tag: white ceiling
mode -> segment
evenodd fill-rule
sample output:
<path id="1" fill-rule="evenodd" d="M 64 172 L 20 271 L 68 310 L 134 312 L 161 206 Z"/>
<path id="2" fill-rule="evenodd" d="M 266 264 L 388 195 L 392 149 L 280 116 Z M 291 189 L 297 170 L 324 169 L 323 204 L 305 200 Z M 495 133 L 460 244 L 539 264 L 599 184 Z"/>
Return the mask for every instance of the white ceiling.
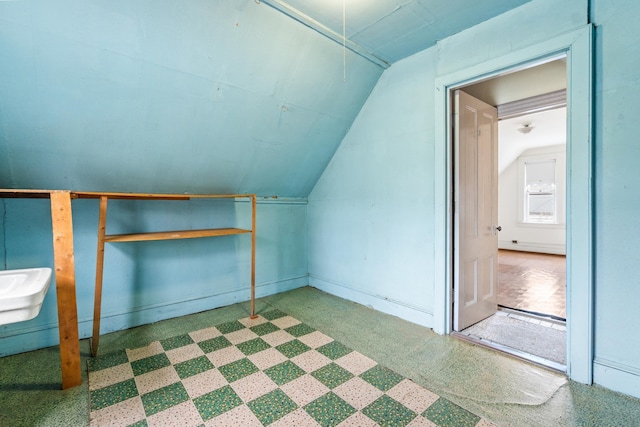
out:
<path id="1" fill-rule="evenodd" d="M 310 27 L 340 42 L 344 31 L 348 42 L 346 46 L 386 68 L 394 62 L 432 46 L 438 41 L 503 13 L 531 0 L 495 0 L 483 1 L 461 0 L 285 0 L 254 0 L 258 3 L 264 3 L 275 8 Z"/>
<path id="2" fill-rule="evenodd" d="M 499 120 L 499 153 L 498 155 L 499 173 L 501 173 L 514 161 L 525 152 L 532 149 L 566 144 L 566 107 L 555 109 L 531 114 L 509 119 Z M 527 124 L 533 129 L 527 134 L 523 134 L 517 130 Z"/>
<path id="3" fill-rule="evenodd" d="M 567 89 L 567 77 L 566 56 L 558 59 L 529 67 L 518 71 L 509 73 L 467 86 L 463 88 L 465 92 L 491 105 L 496 106 L 554 92 L 560 90 Z M 499 173 L 503 172 L 509 165 L 525 152 L 532 149 L 562 144 L 566 144 L 566 107 L 563 107 L 507 119 L 499 120 Z M 530 133 L 524 134 L 516 130 L 528 123 L 532 128 Z"/>
<path id="4" fill-rule="evenodd" d="M 567 79 L 566 56 L 558 59 L 511 73 L 470 85 L 464 88 L 465 92 L 491 105 L 496 106 L 511 102 L 549 93 L 567 88 Z"/>

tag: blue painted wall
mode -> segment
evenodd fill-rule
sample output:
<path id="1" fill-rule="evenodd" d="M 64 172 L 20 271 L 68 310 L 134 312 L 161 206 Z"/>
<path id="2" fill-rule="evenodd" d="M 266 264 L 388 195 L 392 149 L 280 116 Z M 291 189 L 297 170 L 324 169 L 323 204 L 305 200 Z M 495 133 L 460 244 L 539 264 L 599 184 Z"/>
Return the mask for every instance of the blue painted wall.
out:
<path id="1" fill-rule="evenodd" d="M 572 0 L 553 14 L 547 14 L 553 2 L 549 0 L 537 0 L 441 41 L 438 45 L 397 63 L 385 71 L 335 155 L 309 197 L 309 220 L 310 280 L 312 285 L 428 326 L 433 326 L 434 300 L 434 275 L 436 252 L 446 250 L 434 246 L 435 150 L 434 140 L 435 124 L 435 79 L 440 75 L 451 73 L 538 42 L 587 23 L 587 4 L 581 0 Z"/>
<path id="2" fill-rule="evenodd" d="M 385 72 L 330 163 L 309 197 L 309 268 L 311 284 L 328 292 L 395 314 L 424 325 L 431 326 L 433 310 L 434 218 L 433 133 L 434 107 L 433 80 L 436 73 L 437 49 L 430 49 L 395 64 Z"/>
<path id="3" fill-rule="evenodd" d="M 252 1 L 213 1 L 169 4 L 150 1 L 30 2 L 0 2 L 0 187 L 163 192 L 249 192 L 285 195 L 293 199 L 262 199 L 258 206 L 258 295 L 273 293 L 310 283 L 328 291 L 429 326 L 433 321 L 435 260 L 444 248 L 434 247 L 434 123 L 434 79 L 461 70 L 587 24 L 589 17 L 597 25 L 594 51 L 595 323 L 595 382 L 636 396 L 640 386 L 640 339 L 628 328 L 640 323 L 636 243 L 640 233 L 635 217 L 638 210 L 637 135 L 630 112 L 640 91 L 640 33 L 634 19 L 640 12 L 640 6 L 635 0 L 566 0 L 560 8 L 554 0 L 538 0 L 441 41 L 438 45 L 395 64 L 381 76 L 380 69 L 349 53 L 347 83 L 342 80 L 342 49 L 270 8 Z M 248 298 L 248 235 L 216 239 L 107 246 L 103 328 L 109 331 L 222 305 Z M 0 257 L 3 269 L 52 265 L 49 204 L 41 200 L 4 200 L 0 202 Z M 154 207 L 144 203 L 121 203 L 110 210 L 109 227 L 115 231 L 247 224 L 248 203 L 202 202 Z M 74 201 L 80 335 L 90 334 L 98 206 L 95 201 Z M 0 355 L 57 344 L 55 294 L 53 286 L 40 316 L 31 321 L 0 327 Z"/>
<path id="4" fill-rule="evenodd" d="M 102 334 L 113 331 L 249 300 L 251 236 L 247 234 L 201 239 L 107 244 L 105 250 L 104 286 L 102 305 Z M 306 228 L 306 199 L 273 200 L 262 199 L 257 203 L 256 264 L 257 297 L 288 290 L 308 284 Z M 251 227 L 251 206 L 249 202 L 196 200 L 187 202 L 151 201 L 110 201 L 107 222 L 107 234 L 196 228 Z M 2 269 L 16 269 L 43 266 L 53 267 L 53 254 L 49 200 L 17 199 L 0 199 L 0 213 L 4 212 L 2 226 L 3 248 Z M 73 202 L 74 236 L 79 327 L 81 337 L 90 337 L 92 324 L 97 240 L 98 203 L 94 200 L 77 200 Z M 52 282 L 40 314 L 32 320 L 0 326 L 0 356 L 58 344 L 55 286 Z"/>
<path id="5" fill-rule="evenodd" d="M 595 350 L 594 379 L 596 383 L 639 397 L 640 383 L 640 342 L 633 326 L 639 324 L 640 275 L 634 267 L 640 260 L 636 247 L 640 232 L 636 218 L 640 203 L 635 195 L 640 179 L 637 169 L 638 139 L 631 112 L 640 92 L 640 33 L 634 20 L 640 13 L 640 3 L 630 0 L 618 2 L 575 0 L 563 2 L 562 7 L 552 0 L 535 0 L 526 5 L 441 41 L 438 45 L 395 64 L 385 72 L 309 197 L 309 267 L 311 284 L 327 291 L 428 326 L 432 326 L 435 258 L 446 248 L 434 247 L 434 141 L 434 123 L 444 118 L 434 116 L 434 87 L 436 77 L 459 71 L 554 37 L 593 21 L 597 26 L 593 53 L 595 86 L 594 114 L 595 204 Z"/>
<path id="6" fill-rule="evenodd" d="M 637 161 L 640 157 L 640 148 L 636 120 L 632 112 L 640 93 L 640 31 L 636 20 L 640 13 L 640 3 L 632 0 L 615 1 L 598 0 L 592 2 L 593 21 L 596 26 L 595 37 L 595 152 L 595 302 L 595 381 L 601 384 L 640 397 L 640 337 L 636 325 L 640 324 L 640 311 L 637 306 L 640 299 L 640 253 L 638 249 L 640 237 L 640 225 L 637 219 L 640 202 L 636 188 L 640 185 Z"/>
<path id="7" fill-rule="evenodd" d="M 306 198 L 380 76 L 382 69 L 347 51 L 347 82 L 343 81 L 343 51 L 340 46 L 269 7 L 252 0 L 198 0 L 187 3 L 143 0 L 93 1 L 0 2 L 0 188 L 34 188 L 132 192 L 253 193 L 268 197 L 259 199 L 257 226 L 257 294 L 267 295 L 307 284 Z M 106 245 L 102 333 L 246 300 L 249 296 L 250 237 L 245 235 L 205 239 Z M 114 202 L 109 206 L 109 233 L 237 225 L 249 226 L 249 203 L 187 202 Z M 51 220 L 46 200 L 0 200 L 0 269 L 52 266 Z M 98 205 L 96 201 L 73 201 L 78 305 L 81 337 L 90 335 L 94 284 Z M 40 316 L 32 320 L 0 327 L 0 355 L 58 344 L 55 288 L 52 284 Z"/>

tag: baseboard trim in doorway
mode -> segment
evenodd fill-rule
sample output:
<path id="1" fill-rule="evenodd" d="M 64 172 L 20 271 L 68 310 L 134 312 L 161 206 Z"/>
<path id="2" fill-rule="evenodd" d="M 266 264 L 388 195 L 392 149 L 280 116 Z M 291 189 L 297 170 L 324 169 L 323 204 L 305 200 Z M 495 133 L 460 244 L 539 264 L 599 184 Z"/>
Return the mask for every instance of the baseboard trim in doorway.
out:
<path id="1" fill-rule="evenodd" d="M 454 331 L 450 334 L 455 338 L 477 345 L 504 353 L 539 366 L 561 373 L 566 374 L 566 365 L 562 364 L 519 350 L 497 343 Z"/>

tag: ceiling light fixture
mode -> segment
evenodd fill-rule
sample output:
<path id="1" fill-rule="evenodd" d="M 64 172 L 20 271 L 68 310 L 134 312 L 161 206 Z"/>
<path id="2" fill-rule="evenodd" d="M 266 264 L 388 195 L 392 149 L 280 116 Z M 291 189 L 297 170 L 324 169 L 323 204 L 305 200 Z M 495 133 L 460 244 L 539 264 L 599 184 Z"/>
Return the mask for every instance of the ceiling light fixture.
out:
<path id="1" fill-rule="evenodd" d="M 531 126 L 531 123 L 526 123 L 516 130 L 519 130 L 517 131 L 523 134 L 529 134 L 532 130 L 535 127 Z"/>

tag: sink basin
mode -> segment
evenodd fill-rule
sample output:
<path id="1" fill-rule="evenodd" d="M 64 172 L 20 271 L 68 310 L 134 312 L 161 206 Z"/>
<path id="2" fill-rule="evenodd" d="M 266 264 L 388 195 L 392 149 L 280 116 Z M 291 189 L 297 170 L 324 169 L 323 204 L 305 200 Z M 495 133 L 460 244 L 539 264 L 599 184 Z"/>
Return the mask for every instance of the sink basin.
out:
<path id="1" fill-rule="evenodd" d="M 31 319 L 38 315 L 50 284 L 52 271 L 51 268 L 34 268 L 30 269 L 10 270 L 0 271 L 0 325 L 23 321 Z"/>

